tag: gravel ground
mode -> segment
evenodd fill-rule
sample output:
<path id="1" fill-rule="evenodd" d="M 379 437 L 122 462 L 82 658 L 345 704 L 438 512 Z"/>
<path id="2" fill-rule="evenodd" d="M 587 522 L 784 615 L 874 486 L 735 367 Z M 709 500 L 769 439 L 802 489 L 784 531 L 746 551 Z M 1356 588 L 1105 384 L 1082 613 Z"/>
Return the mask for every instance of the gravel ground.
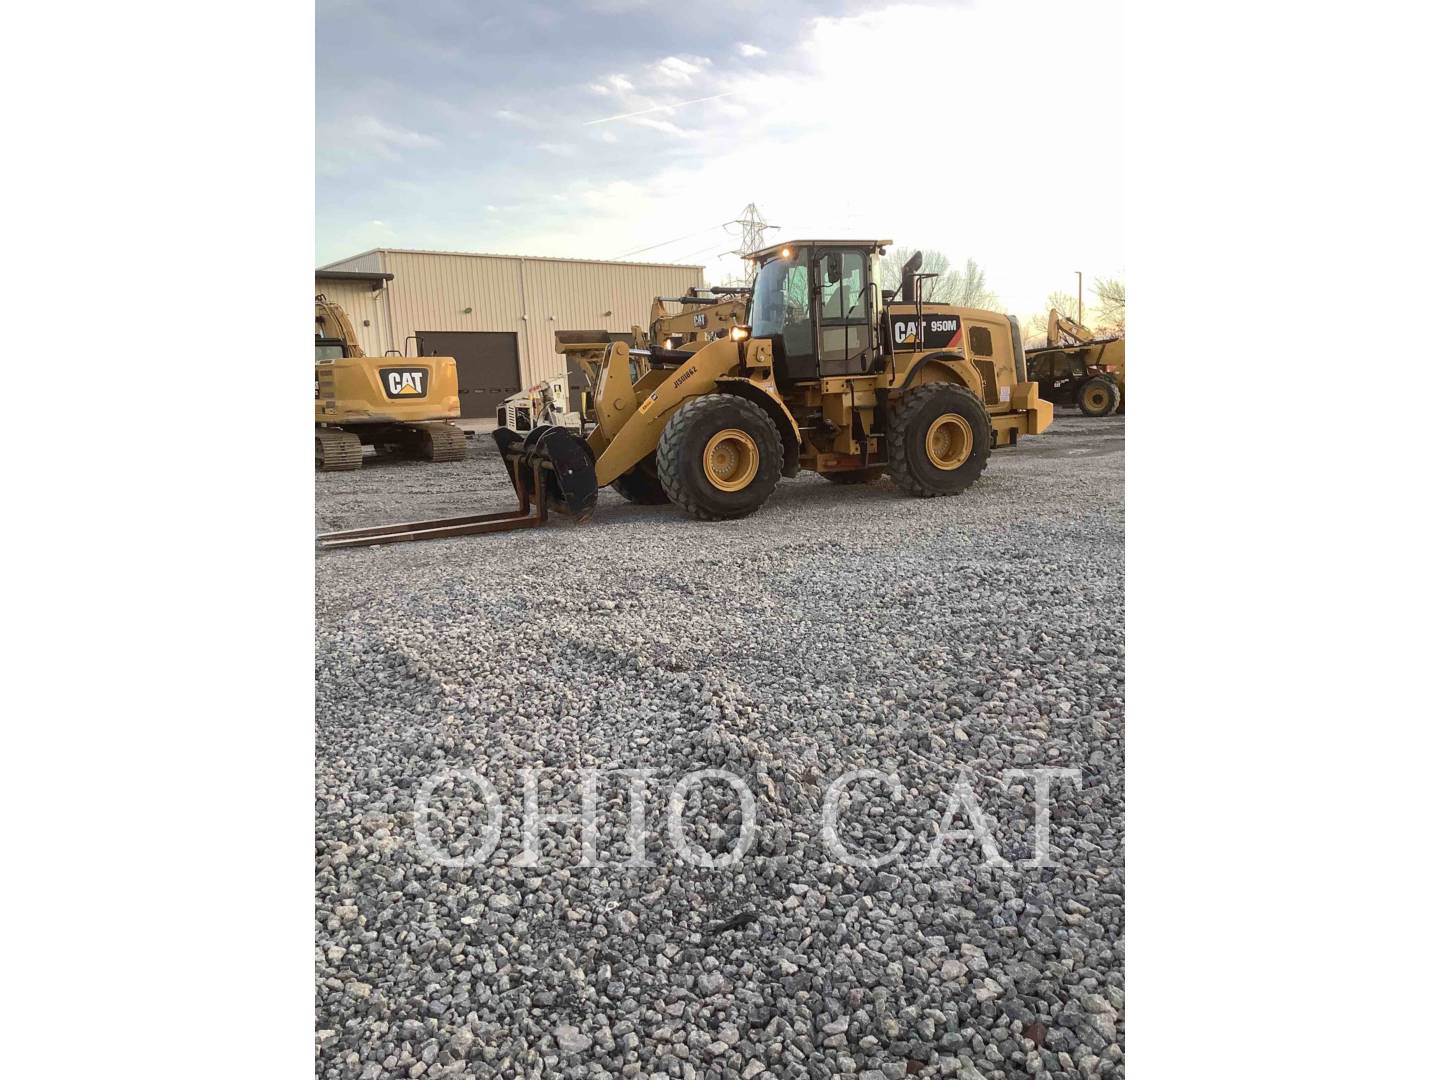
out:
<path id="1" fill-rule="evenodd" d="M 561 1076 L 759 1077 L 1124 1076 L 1123 421 L 1062 413 L 1048 434 L 995 454 L 981 482 L 956 499 L 910 500 L 887 483 L 841 488 L 813 476 L 783 481 L 764 510 L 742 522 L 696 523 L 673 508 L 636 508 L 606 490 L 591 525 L 319 554 L 317 561 L 317 1075 L 328 1077 Z M 510 488 L 485 436 L 459 464 L 372 463 L 359 473 L 316 475 L 318 529 L 505 508 Z M 666 825 L 667 796 L 682 774 L 719 767 L 741 776 L 756 799 L 754 844 L 732 867 L 705 868 L 677 858 Z M 415 804 L 428 778 L 473 767 L 499 792 L 504 818 L 498 849 L 476 866 L 440 866 L 416 842 Z M 645 866 L 628 866 L 629 781 L 608 777 L 598 783 L 600 867 L 583 867 L 579 825 L 544 827 L 537 864 L 520 865 L 523 768 L 537 769 L 542 811 L 577 810 L 582 769 L 647 768 Z M 455 863 L 481 846 L 487 807 L 474 784 L 447 778 L 433 791 L 430 833 Z M 685 799 L 684 835 L 696 849 L 721 856 L 741 839 L 740 799 L 727 785 L 704 782 Z M 903 841 L 904 853 L 879 869 L 844 865 L 822 838 L 822 802 L 834 778 L 859 767 L 895 774 L 899 788 L 863 779 L 840 802 L 839 837 L 855 853 L 879 857 Z M 953 794 L 968 779 L 1003 866 L 986 865 L 982 830 L 931 849 Z M 1076 768 L 1079 783 L 1056 779 L 1049 801 L 1053 866 L 1024 867 L 1036 844 L 1035 783 L 1006 769 Z M 963 807 L 949 829 L 972 828 Z"/>

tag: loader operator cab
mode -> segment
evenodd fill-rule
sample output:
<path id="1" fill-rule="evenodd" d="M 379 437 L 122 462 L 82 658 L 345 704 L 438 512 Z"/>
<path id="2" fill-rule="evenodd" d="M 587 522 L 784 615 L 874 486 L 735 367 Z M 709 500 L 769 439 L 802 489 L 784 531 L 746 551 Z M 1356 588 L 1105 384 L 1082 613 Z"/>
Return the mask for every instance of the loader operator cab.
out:
<path id="1" fill-rule="evenodd" d="M 879 254 L 890 241 L 797 241 L 757 252 L 753 257 L 759 263 L 750 310 L 751 336 L 771 339 L 774 344 L 776 379 L 782 383 L 816 380 L 823 377 L 864 374 L 872 370 L 880 350 L 875 328 L 879 298 L 876 283 Z"/>

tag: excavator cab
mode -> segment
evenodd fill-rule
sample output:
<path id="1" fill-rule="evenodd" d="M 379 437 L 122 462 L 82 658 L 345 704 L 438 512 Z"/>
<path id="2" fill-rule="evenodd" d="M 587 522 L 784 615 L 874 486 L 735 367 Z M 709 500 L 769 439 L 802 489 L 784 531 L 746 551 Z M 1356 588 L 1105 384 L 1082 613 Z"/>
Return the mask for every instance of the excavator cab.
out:
<path id="1" fill-rule="evenodd" d="M 342 359 L 347 355 L 344 340 L 336 338 L 323 338 L 317 336 L 315 343 L 315 362 L 321 362 L 332 361 Z"/>

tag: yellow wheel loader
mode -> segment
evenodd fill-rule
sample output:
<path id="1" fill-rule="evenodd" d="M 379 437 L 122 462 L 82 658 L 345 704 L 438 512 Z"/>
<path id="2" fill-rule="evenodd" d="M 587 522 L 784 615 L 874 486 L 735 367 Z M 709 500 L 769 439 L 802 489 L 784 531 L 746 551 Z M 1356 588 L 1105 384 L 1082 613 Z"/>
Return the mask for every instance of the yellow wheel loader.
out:
<path id="1" fill-rule="evenodd" d="M 561 427 L 538 427 L 525 434 L 502 428 L 494 433 L 520 503 L 516 512 L 352 530 L 319 537 L 323 547 L 353 546 L 533 526 L 553 508 L 582 521 L 591 517 L 599 487 L 610 485 L 633 503 L 674 502 L 694 517 L 707 520 L 745 517 L 760 508 L 780 481 L 807 469 L 842 483 L 865 482 L 886 474 L 905 492 L 920 497 L 955 495 L 975 483 L 993 450 L 1048 429 L 1054 409 L 1026 378 L 1018 321 L 1001 313 L 925 301 L 919 253 L 906 264 L 898 294 L 878 288 L 878 261 L 889 240 L 797 240 L 750 255 L 759 264 L 745 322 L 735 322 L 721 338 L 695 333 L 675 347 L 675 334 L 653 342 L 641 334 L 634 348 L 599 331 L 557 333 L 557 350 L 579 361 L 591 383 L 593 429 L 584 440 Z"/>
<path id="2" fill-rule="evenodd" d="M 1025 350 L 1028 377 L 1037 383 L 1044 398 L 1054 404 L 1074 405 L 1086 416 L 1101 417 L 1125 410 L 1124 337 L 1101 338 L 1079 323 L 1051 308 L 1048 321 L 1046 346 Z"/>
<path id="3" fill-rule="evenodd" d="M 365 444 L 438 462 L 461 460 L 465 452 L 465 432 L 448 421 L 460 415 L 457 374 L 454 358 L 366 357 L 344 309 L 321 294 L 315 300 L 316 339 L 315 376 L 316 467 L 324 471 L 360 469 Z"/>

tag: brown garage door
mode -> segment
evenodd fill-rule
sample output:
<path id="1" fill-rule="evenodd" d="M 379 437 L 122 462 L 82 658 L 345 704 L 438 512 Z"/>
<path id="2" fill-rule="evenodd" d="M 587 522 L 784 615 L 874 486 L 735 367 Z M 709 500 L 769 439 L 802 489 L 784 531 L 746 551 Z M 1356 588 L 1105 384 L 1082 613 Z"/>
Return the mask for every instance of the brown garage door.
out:
<path id="1" fill-rule="evenodd" d="M 456 361 L 460 396 L 461 416 L 494 418 L 499 405 L 504 399 L 520 390 L 520 379 L 517 335 L 509 332 L 425 332 L 417 332 L 418 353 L 423 356 L 453 356 Z"/>

